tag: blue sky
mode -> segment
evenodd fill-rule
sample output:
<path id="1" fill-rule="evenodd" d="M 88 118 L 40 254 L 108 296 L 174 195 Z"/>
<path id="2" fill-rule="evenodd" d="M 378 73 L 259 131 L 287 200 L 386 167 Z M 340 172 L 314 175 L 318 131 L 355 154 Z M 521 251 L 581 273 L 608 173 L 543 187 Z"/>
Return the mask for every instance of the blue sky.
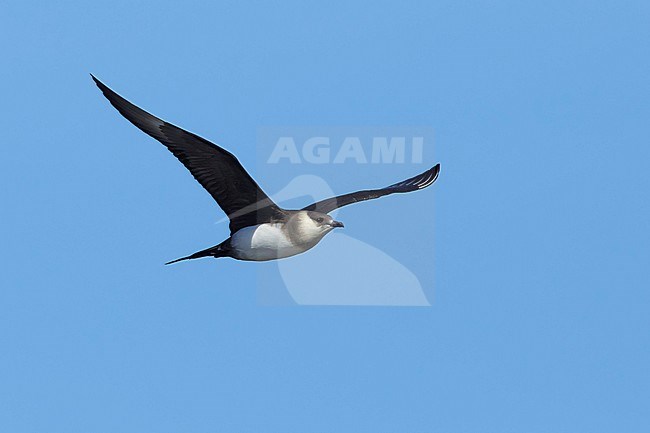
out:
<path id="1" fill-rule="evenodd" d="M 646 432 L 650 423 L 649 260 L 649 146 L 650 7 L 644 2 L 371 2 L 281 2 L 110 2 L 3 2 L 0 16 L 2 137 L 0 287 L 0 427 L 6 432 L 313 432 Z M 91 72 L 151 112 L 231 149 L 264 185 L 281 186 L 293 173 L 259 166 L 258 128 L 278 126 L 427 126 L 435 130 L 435 146 L 425 149 L 424 162 L 444 165 L 439 182 L 426 191 L 347 208 L 339 213 L 347 235 L 389 253 L 417 276 L 432 304 L 426 308 L 265 306 L 259 298 L 267 284 L 254 263 L 202 260 L 164 268 L 161 263 L 221 241 L 228 234 L 218 207 L 166 150 L 123 120 L 100 95 L 87 74 Z M 345 169 L 329 168 L 327 180 L 335 192 L 389 184 L 427 168 L 424 163 Z M 336 238 L 325 239 L 324 249 L 336 245 Z"/>

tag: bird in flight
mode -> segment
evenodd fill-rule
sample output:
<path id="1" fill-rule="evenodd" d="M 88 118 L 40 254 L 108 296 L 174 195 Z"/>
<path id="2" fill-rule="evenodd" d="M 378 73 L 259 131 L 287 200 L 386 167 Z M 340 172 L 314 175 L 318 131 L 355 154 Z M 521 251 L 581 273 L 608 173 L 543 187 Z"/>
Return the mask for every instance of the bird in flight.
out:
<path id="1" fill-rule="evenodd" d="M 440 163 L 416 176 L 384 188 L 360 191 L 325 199 L 298 210 L 283 209 L 271 200 L 243 167 L 233 154 L 203 138 L 160 119 L 134 105 L 110 89 L 91 74 L 92 79 L 112 105 L 129 121 L 141 130 L 160 142 L 171 151 L 215 200 L 229 218 L 230 237 L 217 245 L 169 262 L 165 264 L 204 257 L 230 257 L 238 260 L 253 261 L 266 261 L 289 257 L 307 251 L 316 245 L 324 236 L 335 228 L 345 226 L 340 222 L 334 220 L 328 213 L 335 209 L 358 202 L 378 198 L 389 194 L 410 192 L 426 188 L 435 182 L 440 172 Z"/>

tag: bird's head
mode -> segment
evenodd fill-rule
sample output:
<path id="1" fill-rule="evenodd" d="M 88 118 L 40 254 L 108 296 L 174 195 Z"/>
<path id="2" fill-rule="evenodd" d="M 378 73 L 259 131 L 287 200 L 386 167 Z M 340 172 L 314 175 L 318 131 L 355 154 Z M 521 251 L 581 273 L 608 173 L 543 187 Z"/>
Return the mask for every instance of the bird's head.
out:
<path id="1" fill-rule="evenodd" d="M 313 211 L 307 211 L 307 215 L 313 224 L 318 230 L 326 232 L 338 227 L 343 228 L 344 224 L 340 222 L 335 220 L 329 215 L 324 213 Z"/>
<path id="2" fill-rule="evenodd" d="M 344 226 L 341 222 L 336 221 L 330 216 L 324 213 L 312 211 L 299 211 L 294 214 L 287 223 L 287 229 L 294 242 L 304 244 L 315 244 L 327 234 L 335 228 Z"/>

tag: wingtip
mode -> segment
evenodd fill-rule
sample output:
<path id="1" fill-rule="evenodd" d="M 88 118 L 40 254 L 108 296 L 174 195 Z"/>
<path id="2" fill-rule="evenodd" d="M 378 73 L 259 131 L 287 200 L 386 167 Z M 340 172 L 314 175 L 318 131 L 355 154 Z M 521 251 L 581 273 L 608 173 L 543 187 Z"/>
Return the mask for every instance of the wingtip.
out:
<path id="1" fill-rule="evenodd" d="M 436 181 L 439 176 L 440 170 L 440 162 L 424 173 L 423 173 L 418 180 L 417 188 L 422 189 L 426 188 L 431 185 Z"/>
<path id="2" fill-rule="evenodd" d="M 438 163 L 433 168 L 432 178 L 430 182 L 429 181 L 427 186 L 434 183 L 438 178 L 441 170 L 441 165 L 442 164 Z"/>
<path id="3" fill-rule="evenodd" d="M 90 75 L 95 84 L 103 91 L 106 87 L 102 82 L 91 73 L 90 74 Z"/>

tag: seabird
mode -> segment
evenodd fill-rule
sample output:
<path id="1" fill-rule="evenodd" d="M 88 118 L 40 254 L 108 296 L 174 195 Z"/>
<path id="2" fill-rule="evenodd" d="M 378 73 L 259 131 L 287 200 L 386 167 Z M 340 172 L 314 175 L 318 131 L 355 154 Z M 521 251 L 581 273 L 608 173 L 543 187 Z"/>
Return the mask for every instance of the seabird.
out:
<path id="1" fill-rule="evenodd" d="M 171 151 L 215 200 L 229 218 L 230 237 L 217 245 L 169 262 L 165 264 L 204 257 L 230 257 L 238 260 L 253 261 L 266 261 L 289 257 L 307 251 L 316 245 L 324 236 L 335 228 L 345 226 L 340 222 L 334 220 L 328 213 L 343 206 L 396 193 L 405 193 L 426 188 L 435 182 L 440 172 L 440 163 L 416 176 L 381 189 L 364 190 L 330 198 L 314 203 L 299 210 L 289 210 L 281 208 L 266 195 L 233 154 L 201 137 L 162 120 L 134 105 L 110 89 L 91 74 L 92 79 L 112 105 L 129 121 L 141 130 L 160 142 Z"/>

